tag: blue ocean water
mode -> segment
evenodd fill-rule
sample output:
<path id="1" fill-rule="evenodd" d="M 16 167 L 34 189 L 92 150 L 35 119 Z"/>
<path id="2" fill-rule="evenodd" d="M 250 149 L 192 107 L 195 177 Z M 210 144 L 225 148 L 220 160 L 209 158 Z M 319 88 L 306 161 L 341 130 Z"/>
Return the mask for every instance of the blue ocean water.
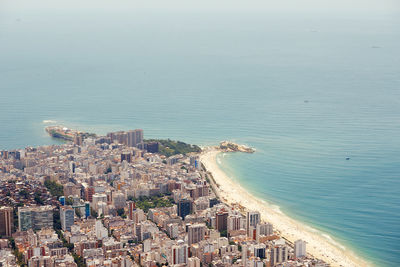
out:
<path id="1" fill-rule="evenodd" d="M 43 131 L 47 121 L 53 121 L 74 128 L 102 133 L 117 130 L 143 128 L 147 137 L 166 137 L 204 145 L 212 144 L 227 139 L 250 145 L 258 150 L 254 155 L 230 154 L 220 157 L 223 169 L 254 194 L 279 206 L 283 212 L 327 234 L 344 246 L 380 266 L 395 266 L 400 264 L 400 16 L 375 14 L 353 16 L 345 15 L 288 14 L 271 12 L 183 11 L 131 8 L 89 9 L 31 7 L 25 8 L 14 1 L 3 1 L 0 5 L 0 150 L 57 143 Z"/>

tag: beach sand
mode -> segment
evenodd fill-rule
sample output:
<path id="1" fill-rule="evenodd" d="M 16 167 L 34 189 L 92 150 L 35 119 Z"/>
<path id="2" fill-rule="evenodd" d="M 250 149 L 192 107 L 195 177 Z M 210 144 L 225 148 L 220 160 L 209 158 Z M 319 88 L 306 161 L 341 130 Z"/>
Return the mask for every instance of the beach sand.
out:
<path id="1" fill-rule="evenodd" d="M 331 264 L 331 266 L 350 266 L 348 267 L 373 266 L 351 252 L 328 236 L 324 237 L 322 233 L 318 232 L 307 226 L 290 218 L 281 212 L 278 207 L 269 204 L 253 196 L 227 176 L 219 167 L 216 160 L 217 154 L 221 153 L 218 149 L 210 147 L 204 149 L 200 157 L 201 162 L 212 175 L 217 186 L 216 190 L 219 197 L 226 203 L 230 205 L 239 204 L 249 210 L 259 211 L 263 220 L 273 224 L 275 230 L 279 231 L 281 236 L 292 242 L 296 240 L 301 239 L 307 242 L 307 252 L 317 258 Z"/>

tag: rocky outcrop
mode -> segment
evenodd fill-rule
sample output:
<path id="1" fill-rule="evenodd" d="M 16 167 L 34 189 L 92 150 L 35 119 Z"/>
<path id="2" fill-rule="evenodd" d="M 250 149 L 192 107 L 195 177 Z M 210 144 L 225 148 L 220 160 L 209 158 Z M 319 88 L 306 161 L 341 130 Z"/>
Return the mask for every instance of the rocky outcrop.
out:
<path id="1" fill-rule="evenodd" d="M 255 151 L 255 150 L 249 147 L 244 145 L 240 145 L 229 141 L 224 141 L 220 143 L 219 149 L 220 149 L 225 152 L 239 152 L 250 153 L 254 153 Z"/>

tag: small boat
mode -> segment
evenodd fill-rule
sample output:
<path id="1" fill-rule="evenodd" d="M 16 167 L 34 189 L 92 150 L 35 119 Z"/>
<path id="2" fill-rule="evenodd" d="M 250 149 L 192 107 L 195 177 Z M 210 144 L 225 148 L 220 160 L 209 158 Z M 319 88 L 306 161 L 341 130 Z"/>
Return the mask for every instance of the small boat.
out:
<path id="1" fill-rule="evenodd" d="M 350 157 L 346 157 L 346 160 L 350 160 Z"/>

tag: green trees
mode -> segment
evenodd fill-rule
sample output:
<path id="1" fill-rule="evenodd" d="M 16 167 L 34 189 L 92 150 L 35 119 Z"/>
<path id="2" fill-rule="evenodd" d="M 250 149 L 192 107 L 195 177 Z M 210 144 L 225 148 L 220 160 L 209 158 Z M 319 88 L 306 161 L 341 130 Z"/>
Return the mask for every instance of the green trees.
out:
<path id="1" fill-rule="evenodd" d="M 9 242 L 13 251 L 14 256 L 15 255 L 18 265 L 21 266 L 25 267 L 27 266 L 24 261 L 24 255 L 20 252 L 19 251 L 15 244 L 15 242 L 14 238 L 9 238 Z"/>
<path id="2" fill-rule="evenodd" d="M 65 200 L 65 205 L 67 205 L 72 206 L 73 204 L 73 199 L 70 197 L 66 197 Z"/>
<path id="3" fill-rule="evenodd" d="M 228 236 L 227 231 L 228 230 L 224 230 L 220 232 L 221 237 L 227 237 Z"/>
<path id="4" fill-rule="evenodd" d="M 36 204 L 41 205 L 45 204 L 44 203 L 43 199 L 41 198 L 41 194 L 39 192 L 35 192 L 35 196 L 34 199 L 36 203 Z"/>
<path id="5" fill-rule="evenodd" d="M 168 157 L 173 155 L 180 154 L 185 154 L 193 152 L 201 152 L 201 148 L 196 145 L 193 145 L 189 144 L 179 141 L 175 141 L 168 139 L 150 139 L 144 141 L 149 142 L 158 142 L 159 144 L 159 153 Z"/>
<path id="6" fill-rule="evenodd" d="M 25 199 L 27 198 L 29 194 L 27 190 L 23 189 L 19 192 L 19 195 L 23 196 Z"/>
<path id="7" fill-rule="evenodd" d="M 135 202 L 137 208 L 143 209 L 147 213 L 149 209 L 154 208 L 165 207 L 169 207 L 173 206 L 174 202 L 172 198 L 160 195 L 159 196 L 145 197 L 145 196 L 138 198 L 140 199 L 131 198 L 127 198 Z"/>
<path id="8" fill-rule="evenodd" d="M 119 208 L 121 209 L 117 209 L 117 212 L 118 216 L 123 216 L 125 212 L 123 208 Z"/>
<path id="9" fill-rule="evenodd" d="M 72 253 L 74 260 L 78 267 L 84 267 L 87 265 L 84 263 L 84 259 L 80 256 L 76 255 L 78 254 Z"/>
<path id="10" fill-rule="evenodd" d="M 90 209 L 90 213 L 92 217 L 97 218 L 98 216 L 98 214 L 96 210 L 94 210 L 91 206 Z"/>
<path id="11" fill-rule="evenodd" d="M 75 211 L 76 216 L 79 218 L 81 218 L 81 216 L 82 216 L 79 208 L 76 208 Z"/>
<path id="12" fill-rule="evenodd" d="M 79 267 L 85 267 L 86 265 L 83 258 L 82 257 L 77 255 L 77 254 L 73 252 L 74 246 L 74 245 L 68 242 L 64 237 L 61 231 L 62 230 L 57 229 L 56 231 L 58 235 L 59 239 L 61 239 L 63 243 L 63 246 L 68 248 L 69 251 L 72 255 L 74 259 L 74 261 L 77 265 Z"/>
<path id="13" fill-rule="evenodd" d="M 59 208 L 56 208 L 53 213 L 53 227 L 57 232 L 57 230 L 61 230 L 61 223 L 60 216 L 60 212 Z"/>
<path id="14" fill-rule="evenodd" d="M 63 186 L 60 184 L 59 184 L 56 182 L 48 180 L 47 179 L 44 183 L 44 184 L 49 191 L 51 195 L 57 197 L 57 198 L 64 195 L 63 190 Z"/>

